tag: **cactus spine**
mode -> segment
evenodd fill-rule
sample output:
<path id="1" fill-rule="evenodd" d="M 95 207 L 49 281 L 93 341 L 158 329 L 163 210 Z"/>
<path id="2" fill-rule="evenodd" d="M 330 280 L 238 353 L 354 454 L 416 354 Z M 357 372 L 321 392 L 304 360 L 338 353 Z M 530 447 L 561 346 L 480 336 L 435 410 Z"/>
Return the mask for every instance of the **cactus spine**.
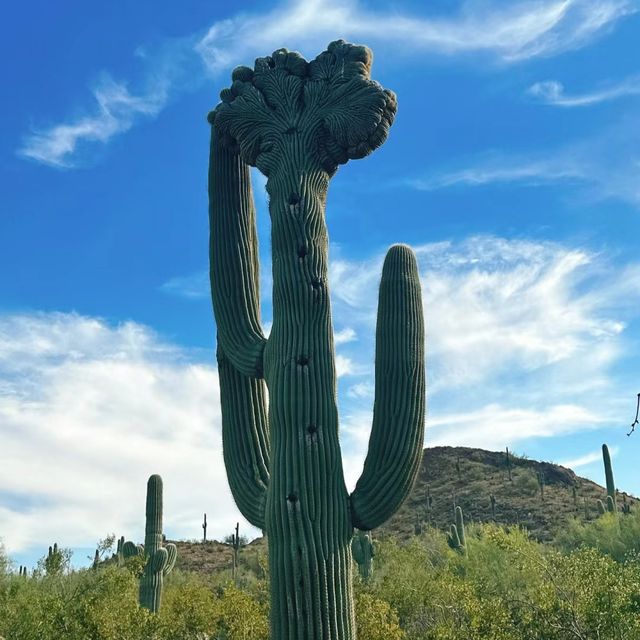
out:
<path id="1" fill-rule="evenodd" d="M 163 547 L 162 519 L 163 515 L 163 487 L 162 478 L 158 475 L 152 475 L 147 482 L 146 509 L 145 538 L 144 546 L 135 544 L 131 541 L 121 542 L 120 547 L 123 560 L 137 556 L 144 557 L 146 561 L 143 573 L 140 579 L 139 596 L 139 605 L 154 613 L 158 612 L 161 606 L 163 583 L 163 578 L 170 573 L 174 566 L 177 556 L 177 550 L 175 544 L 170 543 Z"/>
<path id="2" fill-rule="evenodd" d="M 363 472 L 351 496 L 346 490 L 339 447 L 334 346 L 328 286 L 328 238 L 325 215 L 328 185 L 339 164 L 365 156 L 383 143 L 396 111 L 395 96 L 370 80 L 371 51 L 337 41 L 310 63 L 284 48 L 256 61 L 255 68 L 239 67 L 233 73 L 233 86 L 221 93 L 222 102 L 209 116 L 212 129 L 209 182 L 210 210 L 210 269 L 212 296 L 218 334 L 218 361 L 223 423 L 223 451 L 230 486 L 238 507 L 248 521 L 268 533 L 271 601 L 271 638 L 294 640 L 354 640 L 355 632 L 352 590 L 351 540 L 354 527 L 367 531 L 379 526 L 392 515 L 408 495 L 419 468 L 423 442 L 425 394 L 423 313 L 417 265 L 412 250 L 400 244 L 389 249 L 383 268 L 376 334 L 376 376 L 373 427 Z M 260 325 L 258 252 L 249 164 L 266 174 L 272 230 L 273 324 L 267 341 Z M 269 391 L 268 423 L 264 385 Z"/>
<path id="3" fill-rule="evenodd" d="M 372 572 L 372 560 L 375 554 L 370 532 L 358 531 L 354 536 L 351 544 L 352 554 L 354 559 L 358 566 L 359 574 L 364 581 L 368 580 Z"/>
<path id="4" fill-rule="evenodd" d="M 607 494 L 607 504 L 610 497 L 614 505 L 613 506 L 612 512 L 616 511 L 616 491 L 611 459 L 608 447 L 605 443 L 602 447 L 603 460 L 604 464 Z"/>

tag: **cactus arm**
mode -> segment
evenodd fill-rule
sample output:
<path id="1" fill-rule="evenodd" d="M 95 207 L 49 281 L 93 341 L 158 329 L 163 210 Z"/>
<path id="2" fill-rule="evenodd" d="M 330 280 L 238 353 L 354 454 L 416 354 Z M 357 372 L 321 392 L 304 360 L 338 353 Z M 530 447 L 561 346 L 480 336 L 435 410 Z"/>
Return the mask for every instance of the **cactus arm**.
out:
<path id="1" fill-rule="evenodd" d="M 169 574 L 173 569 L 175 565 L 177 557 L 177 549 L 176 544 L 170 543 L 165 546 L 168 556 L 167 562 L 163 572 L 165 576 Z"/>
<path id="2" fill-rule="evenodd" d="M 357 564 L 362 564 L 364 561 L 364 551 L 362 547 L 362 542 L 358 533 L 356 533 L 352 540 L 351 546 L 352 554 L 353 558 Z"/>
<path id="3" fill-rule="evenodd" d="M 422 453 L 425 409 L 424 326 L 420 284 L 415 256 L 407 246 L 397 245 L 390 249 L 384 263 L 380 291 L 376 334 L 375 395 L 373 423 L 368 452 L 362 474 L 351 497 L 352 523 L 359 529 L 370 530 L 379 526 L 393 514 L 408 495 L 419 469 Z"/>
<path id="4" fill-rule="evenodd" d="M 216 128 L 212 127 L 209 176 L 210 217 L 210 274 L 213 306 L 215 312 L 219 343 L 227 356 L 237 370 L 246 376 L 261 378 L 263 374 L 263 353 L 266 342 L 260 324 L 258 248 L 254 206 L 248 165 L 232 150 L 224 147 L 219 141 Z"/>
<path id="5" fill-rule="evenodd" d="M 223 456 L 230 488 L 235 501 L 243 515 L 252 525 L 265 529 L 265 506 L 267 489 L 269 481 L 269 443 L 264 382 L 239 373 L 219 347 L 218 352 L 218 369 L 222 414 Z"/>
<path id="6" fill-rule="evenodd" d="M 218 369 L 222 409 L 223 452 L 231 491 L 242 514 L 255 526 L 264 528 L 264 507 L 268 482 L 269 445 L 264 383 L 260 379 L 263 374 L 263 352 L 266 342 L 262 334 L 259 315 L 259 275 L 257 237 L 249 168 L 238 155 L 221 144 L 216 129 L 212 125 L 209 183 L 210 199 L 210 270 L 212 296 L 218 331 Z"/>

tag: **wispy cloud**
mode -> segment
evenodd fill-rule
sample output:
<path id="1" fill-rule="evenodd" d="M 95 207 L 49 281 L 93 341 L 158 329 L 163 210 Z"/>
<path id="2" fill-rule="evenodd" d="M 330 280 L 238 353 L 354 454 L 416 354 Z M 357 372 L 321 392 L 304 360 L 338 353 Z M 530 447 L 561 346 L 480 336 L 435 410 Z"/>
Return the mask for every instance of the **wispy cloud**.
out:
<path id="1" fill-rule="evenodd" d="M 209 276 L 206 270 L 202 270 L 185 276 L 176 276 L 163 283 L 159 288 L 165 293 L 175 296 L 193 300 L 198 300 L 210 298 L 210 289 Z"/>
<path id="2" fill-rule="evenodd" d="M 302 2 L 291 2 L 263 15 L 242 15 L 213 24 L 197 47 L 210 69 L 217 72 L 233 64 L 287 43 L 288 48 L 298 48 L 304 51 L 326 45 L 327 38 L 334 39 L 337 34 L 347 39 L 364 40 L 377 44 L 392 44 L 395 51 L 401 54 L 418 51 L 442 55 L 451 55 L 483 52 L 509 63 L 537 56 L 549 56 L 585 45 L 624 17 L 638 10 L 627 0 L 548 0 L 540 2 L 525 1 L 510 4 L 467 2 L 454 14 L 442 17 L 432 17 L 395 11 L 371 11 L 355 0 L 342 1 L 306 0 Z"/>
<path id="3" fill-rule="evenodd" d="M 598 450 L 573 459 L 568 460 L 558 463 L 562 466 L 569 468 L 574 469 L 597 462 L 602 462 L 602 450 Z M 618 453 L 619 447 L 608 447 L 612 457 Z"/>
<path id="4" fill-rule="evenodd" d="M 107 144 L 114 136 L 130 129 L 138 119 L 155 117 L 162 109 L 168 100 L 168 86 L 162 80 L 145 94 L 133 95 L 124 83 L 117 82 L 105 75 L 93 90 L 95 104 L 92 113 L 67 123 L 56 125 L 47 129 L 33 131 L 24 138 L 23 144 L 18 150 L 18 155 L 58 168 L 72 168 L 82 144 L 91 143 Z"/>
<path id="5" fill-rule="evenodd" d="M 551 184 L 568 186 L 573 197 L 589 200 L 613 199 L 627 202 L 636 206 L 640 205 L 640 131 L 636 125 L 635 118 L 632 114 L 593 136 L 552 149 L 535 149 L 526 153 L 496 152 L 480 154 L 462 166 L 432 172 L 417 178 L 403 179 L 401 183 L 419 190 L 430 191 L 452 188 L 469 187 L 473 188 L 495 185 L 509 185 L 513 186 Z"/>
<path id="6" fill-rule="evenodd" d="M 556 55 L 586 45 L 615 26 L 618 21 L 639 10 L 631 0 L 524 0 L 507 6 L 498 2 L 466 2 L 449 15 L 433 17 L 397 10 L 371 10 L 356 0 L 291 0 L 267 12 L 241 13 L 212 24 L 204 34 L 190 34 L 149 52 L 141 48 L 136 52 L 149 66 L 140 91 L 131 91 L 128 83 L 105 76 L 93 90 L 94 104 L 84 110 L 84 115 L 66 119 L 63 123 L 37 128 L 26 135 L 18 151 L 20 156 L 54 167 L 69 168 L 80 165 L 85 150 L 93 144 L 104 145 L 139 121 L 157 116 L 173 93 L 187 86 L 197 85 L 205 79 L 200 66 L 202 62 L 212 74 L 219 74 L 284 45 L 312 56 L 337 37 L 367 42 L 381 51 L 390 64 L 404 62 L 416 53 L 446 56 L 480 54 L 504 63 L 512 63 L 535 57 Z"/>
<path id="7" fill-rule="evenodd" d="M 567 158 L 554 158 L 543 160 L 528 160 L 524 158 L 515 158 L 496 157 L 483 160 L 480 164 L 446 172 L 436 173 L 421 179 L 411 179 L 405 182 L 419 190 L 430 191 L 462 185 L 471 186 L 480 186 L 499 183 L 499 184 L 518 183 L 530 185 L 549 183 L 586 180 L 585 170 L 578 161 Z"/>
<path id="8" fill-rule="evenodd" d="M 545 104 L 562 107 L 575 107 L 588 106 L 629 96 L 640 95 L 640 76 L 636 75 L 619 82 L 607 85 L 588 93 L 570 95 L 566 94 L 562 83 L 555 81 L 547 81 L 535 83 L 528 89 L 527 93 Z"/>

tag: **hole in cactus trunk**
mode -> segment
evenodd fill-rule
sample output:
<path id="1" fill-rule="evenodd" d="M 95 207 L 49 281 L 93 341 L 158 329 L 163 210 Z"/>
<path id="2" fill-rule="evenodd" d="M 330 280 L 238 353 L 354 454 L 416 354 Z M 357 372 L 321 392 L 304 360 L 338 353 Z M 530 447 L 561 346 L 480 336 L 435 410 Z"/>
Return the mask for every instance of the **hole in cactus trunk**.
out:
<path id="1" fill-rule="evenodd" d="M 306 246 L 303 245 L 298 248 L 298 256 L 301 258 L 303 258 L 308 254 L 308 250 Z"/>
<path id="2" fill-rule="evenodd" d="M 309 363 L 309 357 L 304 355 L 303 356 L 299 356 L 296 361 L 298 365 L 303 366 L 307 366 Z"/>
<path id="3" fill-rule="evenodd" d="M 300 201 L 300 196 L 296 193 L 292 193 L 289 197 L 288 203 L 293 206 L 298 205 Z"/>
<path id="4" fill-rule="evenodd" d="M 293 493 L 291 493 L 287 496 L 287 500 L 292 504 L 297 502 L 298 501 L 298 497 L 297 494 Z"/>

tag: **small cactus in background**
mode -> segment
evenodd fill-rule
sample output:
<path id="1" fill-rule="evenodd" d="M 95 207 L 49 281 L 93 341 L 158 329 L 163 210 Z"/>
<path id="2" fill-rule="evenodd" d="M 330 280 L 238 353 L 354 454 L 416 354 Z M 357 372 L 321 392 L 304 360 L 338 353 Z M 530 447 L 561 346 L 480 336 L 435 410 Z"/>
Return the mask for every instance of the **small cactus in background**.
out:
<path id="1" fill-rule="evenodd" d="M 602 446 L 603 461 L 604 463 L 607 494 L 613 501 L 614 507 L 613 511 L 616 511 L 616 490 L 612 467 L 611 459 L 608 447 L 605 443 Z"/>
<path id="2" fill-rule="evenodd" d="M 205 512 L 204 514 L 204 520 L 202 525 L 203 531 L 203 543 L 207 543 L 207 517 Z"/>
<path id="3" fill-rule="evenodd" d="M 597 507 L 599 515 L 603 515 L 605 514 L 607 510 L 602 500 L 598 499 L 596 505 L 597 503 Z"/>
<path id="4" fill-rule="evenodd" d="M 100 554 L 98 549 L 96 549 L 92 565 L 92 569 L 97 570 L 98 566 L 100 562 Z"/>
<path id="5" fill-rule="evenodd" d="M 466 538 L 463 512 L 461 507 L 457 506 L 455 510 L 455 524 L 451 525 L 449 533 L 447 535 L 447 540 L 450 547 L 462 553 L 466 553 Z"/>
<path id="6" fill-rule="evenodd" d="M 152 475 L 149 479 L 147 485 L 145 539 L 144 547 L 128 541 L 121 544 L 122 556 L 125 561 L 130 557 L 139 556 L 147 558 L 143 574 L 140 579 L 139 598 L 140 605 L 154 613 L 160 610 L 164 576 L 168 575 L 174 567 L 177 555 L 177 550 L 175 544 L 170 543 L 163 547 L 162 520 L 163 512 L 162 489 L 163 491 L 162 478 L 158 475 Z"/>
<path id="7" fill-rule="evenodd" d="M 491 511 L 492 519 L 495 520 L 496 516 L 495 512 L 496 504 L 496 499 L 494 495 L 490 494 Z"/>
<path id="8" fill-rule="evenodd" d="M 53 546 L 49 546 L 47 557 L 44 562 L 44 567 L 46 575 L 56 575 L 62 573 L 64 567 L 65 559 L 62 551 L 58 549 L 58 544 L 55 542 Z"/>
<path id="9" fill-rule="evenodd" d="M 508 447 L 506 447 L 506 464 L 508 473 L 508 477 L 509 481 L 512 481 L 512 471 L 511 460 Z"/>
<path id="10" fill-rule="evenodd" d="M 353 557 L 358 566 L 359 573 L 362 579 L 366 580 L 371 576 L 372 570 L 372 560 L 375 554 L 370 532 L 359 531 L 352 537 L 351 547 Z"/>
<path id="11" fill-rule="evenodd" d="M 544 495 L 545 479 L 544 472 L 540 470 L 537 473 L 538 484 L 540 489 L 541 500 L 544 500 Z"/>
<path id="12" fill-rule="evenodd" d="M 631 512 L 631 506 L 629 502 L 627 502 L 627 494 L 623 492 L 623 496 L 622 513 L 628 516 Z"/>
<path id="13" fill-rule="evenodd" d="M 577 488 L 574 484 L 572 487 L 572 494 L 574 506 L 575 509 L 577 509 Z"/>
<path id="14" fill-rule="evenodd" d="M 239 530 L 239 523 L 236 524 L 235 532 L 232 536 L 233 560 L 232 571 L 232 575 L 234 582 L 237 580 L 238 558 L 239 554 L 240 543 Z"/>
<path id="15" fill-rule="evenodd" d="M 23 578 L 27 578 L 27 567 L 25 566 L 20 565 L 19 568 L 19 577 Z"/>
<path id="16" fill-rule="evenodd" d="M 607 497 L 606 504 L 606 508 L 607 512 L 612 513 L 617 513 L 616 504 L 613 498 L 609 495 Z"/>
<path id="17" fill-rule="evenodd" d="M 116 552 L 114 556 L 117 562 L 117 565 L 121 567 L 124 562 L 123 547 L 125 543 L 125 539 L 122 535 L 117 541 Z"/>

